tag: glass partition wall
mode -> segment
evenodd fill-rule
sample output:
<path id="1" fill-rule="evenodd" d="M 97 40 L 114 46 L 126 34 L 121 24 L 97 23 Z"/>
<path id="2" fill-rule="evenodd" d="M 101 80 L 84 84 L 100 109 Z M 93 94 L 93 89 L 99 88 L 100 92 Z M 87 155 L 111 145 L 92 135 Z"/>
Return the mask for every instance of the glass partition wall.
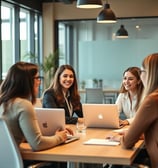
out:
<path id="1" fill-rule="evenodd" d="M 125 69 L 131 66 L 141 66 L 141 63 L 144 57 L 151 53 L 158 52 L 157 44 L 158 40 L 158 18 L 129 18 L 127 19 L 118 19 L 117 23 L 113 24 L 100 24 L 95 21 L 97 20 L 64 21 L 60 21 L 58 25 L 60 58 L 60 64 L 67 63 L 72 65 L 75 69 L 77 73 L 78 77 L 78 81 L 81 87 L 100 87 L 100 83 L 103 88 L 114 88 L 118 89 L 120 86 L 122 78 L 122 74 Z M 129 36 L 128 38 L 120 39 L 116 38 L 116 33 L 122 24 L 128 32 Z"/>
<path id="2" fill-rule="evenodd" d="M 4 55 L 2 59 L 2 66 L 3 64 L 2 71 L 2 78 L 3 80 L 5 76 L 8 69 L 8 67 L 10 67 L 14 61 L 13 52 L 14 48 L 13 50 L 13 43 L 12 39 L 13 33 L 12 35 L 13 30 L 11 29 L 13 29 L 12 20 L 13 10 L 12 6 L 1 6 L 1 19 L 2 17 L 1 32 L 2 32 L 4 33 L 1 33 L 2 43 L 2 51 Z"/>

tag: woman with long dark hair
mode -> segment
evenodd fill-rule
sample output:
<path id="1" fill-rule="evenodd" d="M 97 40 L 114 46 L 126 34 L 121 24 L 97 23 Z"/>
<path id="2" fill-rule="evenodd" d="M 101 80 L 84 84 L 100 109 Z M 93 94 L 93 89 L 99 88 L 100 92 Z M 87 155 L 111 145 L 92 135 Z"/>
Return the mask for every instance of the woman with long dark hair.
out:
<path id="1" fill-rule="evenodd" d="M 58 145 L 64 142 L 67 138 L 67 132 L 73 133 L 70 130 L 56 131 L 56 134 L 52 136 L 43 136 L 38 125 L 37 119 L 35 113 L 33 105 L 34 104 L 36 100 L 36 96 L 38 92 L 38 88 L 40 84 L 40 80 L 38 70 L 38 66 L 34 64 L 30 63 L 22 62 L 17 62 L 10 68 L 5 79 L 1 85 L 0 92 L 0 115 L 3 115 L 7 121 L 8 124 L 13 134 L 18 145 L 23 142 L 24 138 L 29 143 L 32 149 L 32 150 L 37 151 L 48 149 Z"/>
<path id="2" fill-rule="evenodd" d="M 72 66 L 68 65 L 61 65 L 57 70 L 54 77 L 53 81 L 48 89 L 44 92 L 42 100 L 43 100 L 43 107 L 46 108 L 64 108 L 65 110 L 66 124 L 75 124 L 78 122 L 83 122 L 83 117 L 82 106 L 80 100 L 80 96 L 78 90 L 77 81 L 76 77 L 75 72 Z"/>

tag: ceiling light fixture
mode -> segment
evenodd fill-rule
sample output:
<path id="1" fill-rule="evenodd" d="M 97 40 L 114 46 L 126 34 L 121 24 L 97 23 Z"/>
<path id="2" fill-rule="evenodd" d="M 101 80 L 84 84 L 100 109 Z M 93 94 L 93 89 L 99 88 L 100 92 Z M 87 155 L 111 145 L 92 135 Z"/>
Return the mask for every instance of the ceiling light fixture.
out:
<path id="1" fill-rule="evenodd" d="M 128 38 L 128 33 L 126 29 L 125 30 L 124 25 L 121 25 L 117 32 L 116 33 L 116 38 Z"/>
<path id="2" fill-rule="evenodd" d="M 117 21 L 116 17 L 113 11 L 111 10 L 110 5 L 106 0 L 106 3 L 104 4 L 104 8 L 99 14 L 97 18 L 97 23 L 116 23 Z"/>
<path id="3" fill-rule="evenodd" d="M 96 8 L 100 8 L 104 5 L 102 5 L 102 1 L 100 0 L 77 0 L 77 8 L 91 9 Z"/>

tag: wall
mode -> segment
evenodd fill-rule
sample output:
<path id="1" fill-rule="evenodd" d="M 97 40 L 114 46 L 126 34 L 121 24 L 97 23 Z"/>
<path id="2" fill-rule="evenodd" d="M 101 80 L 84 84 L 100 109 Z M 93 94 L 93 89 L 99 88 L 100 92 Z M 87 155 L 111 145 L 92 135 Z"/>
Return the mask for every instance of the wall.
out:
<path id="1" fill-rule="evenodd" d="M 102 8 L 98 9 L 80 9 L 76 8 L 76 2 L 72 3 L 74 4 L 54 3 L 43 3 L 43 25 L 44 51 L 44 56 L 48 55 L 49 53 L 54 51 L 54 45 L 55 41 L 54 34 L 54 21 L 57 20 L 66 20 L 73 19 L 71 20 L 78 19 L 95 19 Z M 158 11 L 157 9 L 158 5 L 158 1 L 156 0 L 110 0 L 109 2 L 113 11 L 115 11 L 115 13 L 118 18 L 123 17 L 143 17 L 150 16 L 150 17 L 154 16 L 158 16 Z"/>
<path id="2" fill-rule="evenodd" d="M 89 81 L 96 78 L 97 80 L 102 79 L 105 87 L 119 88 L 122 79 L 122 75 L 124 70 L 131 66 L 136 66 L 141 67 L 141 63 L 145 56 L 147 56 L 149 53 L 158 52 L 158 50 L 156 50 L 157 46 L 157 40 L 137 40 L 137 44 L 135 40 L 128 40 L 128 42 L 125 40 L 120 40 L 122 41 L 117 41 L 113 42 L 109 41 L 105 41 L 81 42 L 79 44 L 79 75 L 80 80 L 85 80 L 87 84 L 87 86 L 91 86 L 91 84 L 87 81 Z"/>
<path id="3" fill-rule="evenodd" d="M 78 47 L 78 51 L 79 67 L 78 74 L 80 82 L 84 79 L 89 87 L 90 84 L 90 80 L 95 79 L 103 79 L 105 87 L 119 87 L 122 77 L 122 72 L 130 66 L 136 66 L 140 67 L 142 61 L 144 57 L 151 53 L 158 52 L 157 44 L 158 38 L 158 18 L 144 18 L 142 19 L 131 19 L 121 20 L 126 26 L 125 27 L 128 31 L 129 35 L 129 39 L 119 39 L 115 38 L 114 34 L 118 29 L 120 25 L 120 21 L 119 22 L 111 25 L 101 24 L 97 24 L 96 21 L 75 21 L 69 23 L 75 26 L 75 33 L 77 30 L 78 39 L 73 41 Z M 139 26 L 139 28 L 136 28 L 136 25 Z"/>
<path id="4" fill-rule="evenodd" d="M 104 85 L 107 86 L 115 87 L 115 88 L 119 87 L 122 77 L 123 71 L 129 66 L 141 66 L 141 62 L 144 57 L 150 53 L 157 52 L 157 46 L 156 46 L 158 38 L 153 38 L 158 36 L 157 33 L 157 26 L 153 31 L 153 27 L 148 27 L 147 30 L 149 34 L 147 36 L 144 32 L 139 38 L 140 34 L 132 34 L 132 29 L 131 31 L 127 25 L 130 35 L 135 35 L 127 40 L 122 41 L 118 40 L 112 41 L 112 34 L 118 25 L 114 28 L 108 27 L 107 29 L 107 25 L 103 25 L 96 27 L 92 24 L 93 25 L 86 25 L 86 20 L 83 26 L 79 28 L 88 31 L 81 34 L 78 32 L 79 35 L 74 44 L 76 46 L 78 54 L 77 56 L 79 59 L 78 74 L 80 82 L 83 80 L 87 81 L 88 85 L 91 85 L 89 81 L 95 78 L 104 80 Z M 47 53 L 53 51 L 55 42 L 54 39 L 54 29 L 53 25 L 55 20 L 73 20 L 92 19 L 96 19 L 97 16 L 101 9 L 80 9 L 76 8 L 76 4 L 66 5 L 62 3 L 48 3 L 43 5 L 44 27 L 44 53 Z M 116 0 L 111 0 L 109 2 L 113 11 L 115 11 L 115 13 L 118 18 L 149 17 L 154 17 L 158 16 L 158 9 L 157 11 L 158 4 L 158 0 Z M 104 30 L 105 26 L 107 31 Z"/>

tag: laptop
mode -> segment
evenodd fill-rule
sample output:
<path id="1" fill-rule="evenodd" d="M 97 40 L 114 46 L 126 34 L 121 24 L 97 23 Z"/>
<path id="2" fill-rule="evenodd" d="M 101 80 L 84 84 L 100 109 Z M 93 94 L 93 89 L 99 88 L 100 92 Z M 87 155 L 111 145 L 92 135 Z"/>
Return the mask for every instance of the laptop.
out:
<path id="1" fill-rule="evenodd" d="M 119 122 L 119 117 L 118 106 L 115 104 L 83 104 L 83 112 L 85 120 L 85 123 L 87 127 L 91 127 L 108 128 L 121 128 Z"/>
<path id="2" fill-rule="evenodd" d="M 54 135 L 57 129 L 62 130 L 66 129 L 65 128 L 65 110 L 62 108 L 39 108 L 35 107 L 35 110 L 38 122 L 42 135 L 46 136 L 50 136 Z M 77 136 L 73 136 L 69 135 L 68 138 L 65 143 L 68 143 L 78 139 L 80 138 Z"/>

